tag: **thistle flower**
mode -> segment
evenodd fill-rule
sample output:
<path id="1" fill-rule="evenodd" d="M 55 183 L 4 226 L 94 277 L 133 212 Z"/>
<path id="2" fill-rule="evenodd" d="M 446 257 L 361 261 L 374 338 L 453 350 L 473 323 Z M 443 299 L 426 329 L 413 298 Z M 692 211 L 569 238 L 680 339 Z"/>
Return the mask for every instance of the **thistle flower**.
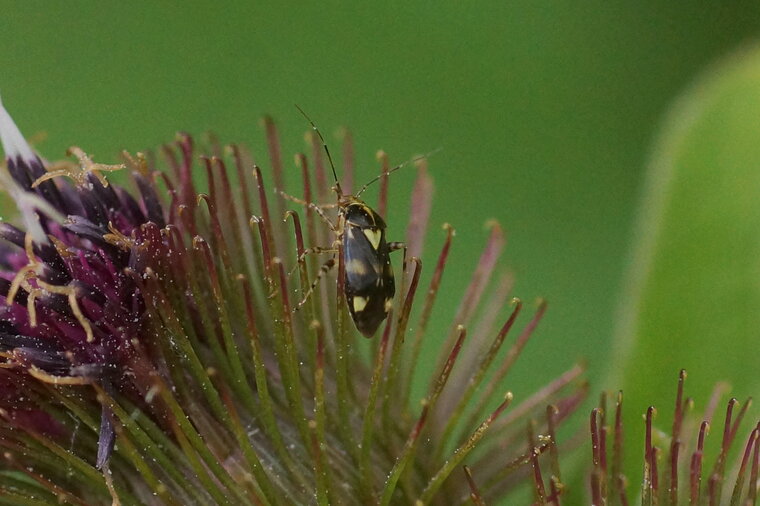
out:
<path id="1" fill-rule="evenodd" d="M 721 398 L 728 388 L 724 383 L 716 386 L 704 411 L 699 416 L 689 412 L 694 408 L 694 400 L 683 397 L 686 372 L 682 370 L 679 375 L 671 432 L 659 431 L 654 426 L 656 411 L 654 407 L 649 407 L 644 418 L 646 431 L 643 449 L 643 469 L 640 489 L 633 488 L 642 506 L 659 504 L 678 505 L 753 505 L 757 503 L 760 462 L 760 420 L 744 439 L 737 438 L 743 420 L 751 403 L 751 398 L 742 403 L 731 397 L 727 404 L 717 454 L 707 459 L 706 440 L 711 426 L 715 424 L 720 430 L 719 421 L 712 423 Z M 602 394 L 599 406 L 592 411 L 590 421 L 593 466 L 590 477 L 591 504 L 627 505 L 633 503 L 627 490 L 628 480 L 623 472 L 623 426 L 622 419 L 623 395 L 620 391 L 615 400 L 614 417 L 606 415 L 608 399 Z"/>
<path id="2" fill-rule="evenodd" d="M 342 261 L 297 309 L 321 263 L 305 249 L 330 244 L 334 238 L 312 206 L 299 206 L 284 198 L 284 168 L 276 129 L 270 118 L 264 121 L 275 194 L 267 192 L 262 171 L 244 148 L 208 145 L 205 156 L 196 157 L 192 138 L 184 134 L 162 149 L 163 158 L 125 154 L 125 164 L 101 165 L 79 148 L 69 149 L 76 161 L 45 163 L 27 144 L 5 110 L 0 107 L 0 130 L 8 167 L 1 180 L 19 207 L 19 227 L 5 223 L 0 226 L 0 292 L 5 302 L 0 309 L 0 503 L 235 504 L 454 504 L 502 499 L 521 484 L 532 484 L 539 503 L 558 503 L 562 488 L 555 430 L 585 397 L 580 366 L 572 367 L 530 398 L 516 400 L 500 386 L 545 312 L 543 301 L 509 346 L 503 346 L 523 307 L 519 299 L 509 302 L 510 278 L 494 276 L 504 239 L 500 226 L 490 224 L 490 235 L 452 324 L 422 403 L 412 397 L 412 382 L 420 382 L 418 361 L 449 257 L 455 229 L 445 224 L 445 239 L 426 288 L 421 287 L 422 249 L 429 218 L 432 187 L 425 160 L 418 160 L 405 252 L 395 262 L 399 288 L 388 317 L 372 341 L 359 336 L 346 312 Z M 320 142 L 308 136 L 313 164 L 301 153 L 294 158 L 303 177 L 303 202 L 329 202 L 330 196 Z M 389 160 L 381 151 L 378 211 L 383 216 L 387 207 Z M 345 137 L 343 189 L 349 189 L 353 171 L 350 137 Z M 108 183 L 105 172 L 128 171 L 132 189 Z"/>

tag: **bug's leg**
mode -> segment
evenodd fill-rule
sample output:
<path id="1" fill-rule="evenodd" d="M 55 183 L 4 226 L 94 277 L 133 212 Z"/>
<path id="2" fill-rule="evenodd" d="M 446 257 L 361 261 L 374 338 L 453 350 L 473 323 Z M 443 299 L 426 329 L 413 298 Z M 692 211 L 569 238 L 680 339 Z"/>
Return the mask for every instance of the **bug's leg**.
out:
<path id="1" fill-rule="evenodd" d="M 336 203 L 322 204 L 316 204 L 312 202 L 307 201 L 298 197 L 291 195 L 281 190 L 277 190 L 278 194 L 285 199 L 296 203 L 303 206 L 308 207 L 314 205 L 322 209 L 329 209 L 337 207 L 339 205 Z"/>
<path id="2" fill-rule="evenodd" d="M 334 246 L 329 247 L 312 247 L 305 250 L 303 252 L 298 258 L 299 263 L 305 259 L 307 255 L 329 253 L 337 253 L 338 249 Z"/>
<path id="3" fill-rule="evenodd" d="M 298 256 L 297 263 L 289 273 L 288 276 L 291 276 L 298 268 L 303 262 L 308 255 L 330 253 L 337 253 L 338 248 L 334 245 L 330 247 L 320 247 L 318 246 L 309 248 L 305 250 Z"/>
<path id="4" fill-rule="evenodd" d="M 336 235 L 339 233 L 338 228 L 327 216 L 324 211 L 321 207 L 313 203 L 308 203 L 308 207 L 316 212 L 320 217 L 330 228 Z"/>
<path id="5" fill-rule="evenodd" d="M 281 190 L 277 190 L 280 196 L 287 200 L 291 201 L 303 206 L 308 207 L 310 203 L 304 200 L 289 194 Z"/>
<path id="6" fill-rule="evenodd" d="M 281 190 L 277 190 L 278 194 L 285 199 L 306 207 L 316 206 L 321 209 L 331 209 L 336 207 L 339 205 L 336 203 L 322 204 L 316 204 L 297 197 L 289 194 Z"/>
<path id="7" fill-rule="evenodd" d="M 395 251 L 401 249 L 406 249 L 406 244 L 402 242 L 391 242 L 387 243 L 389 251 Z"/>
<path id="8" fill-rule="evenodd" d="M 294 312 L 299 310 L 307 301 L 319 283 L 322 277 L 328 273 L 336 264 L 335 256 L 334 254 L 332 258 L 331 258 L 321 266 L 320 271 L 317 276 L 312 283 L 307 291 L 304 295 L 303 299 L 298 303 L 292 311 Z"/>

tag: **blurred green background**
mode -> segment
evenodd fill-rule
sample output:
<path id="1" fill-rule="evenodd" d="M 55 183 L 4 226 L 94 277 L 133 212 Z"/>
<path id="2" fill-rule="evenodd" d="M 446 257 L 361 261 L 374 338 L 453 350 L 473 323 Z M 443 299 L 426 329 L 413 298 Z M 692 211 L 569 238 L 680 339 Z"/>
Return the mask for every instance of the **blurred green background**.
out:
<path id="1" fill-rule="evenodd" d="M 651 148 L 670 104 L 706 66 L 752 40 L 760 27 L 760 5 L 756 2 L 703 2 L 686 7 L 667 1 L 615 2 L 389 2 L 382 5 L 289 2 L 259 7 L 238 3 L 153 2 L 132 8 L 118 2 L 0 2 L 0 91 L 5 104 L 27 137 L 44 131 L 48 138 L 37 146 L 48 158 L 60 158 L 68 145 L 79 145 L 105 163 L 115 160 L 122 149 L 135 151 L 158 146 L 180 129 L 198 134 L 211 129 L 225 142 L 244 142 L 263 155 L 262 133 L 257 120 L 266 112 L 277 119 L 287 155 L 301 149 L 305 123 L 292 104 L 302 105 L 337 147 L 332 131 L 345 124 L 354 132 L 360 182 L 375 172 L 374 151 L 383 147 L 398 162 L 442 146 L 443 150 L 429 161 L 436 188 L 427 266 L 431 264 L 442 237 L 436 226 L 448 220 L 458 232 L 434 329 L 443 335 L 487 235 L 482 223 L 496 217 L 508 232 L 505 263 L 516 273 L 515 294 L 527 301 L 541 295 L 549 300 L 548 314 L 511 378 L 510 388 L 520 397 L 582 357 L 587 361 L 593 391 L 620 386 L 603 380 L 610 370 L 624 367 L 612 352 L 620 290 L 635 241 L 632 232 Z M 412 170 L 394 174 L 390 231 L 403 232 L 408 205 L 405 190 L 413 181 Z M 670 406 L 672 395 L 658 394 L 647 402 Z M 664 374 L 675 379 L 679 365 L 667 363 Z M 643 404 L 629 407 L 636 416 L 646 408 Z"/>

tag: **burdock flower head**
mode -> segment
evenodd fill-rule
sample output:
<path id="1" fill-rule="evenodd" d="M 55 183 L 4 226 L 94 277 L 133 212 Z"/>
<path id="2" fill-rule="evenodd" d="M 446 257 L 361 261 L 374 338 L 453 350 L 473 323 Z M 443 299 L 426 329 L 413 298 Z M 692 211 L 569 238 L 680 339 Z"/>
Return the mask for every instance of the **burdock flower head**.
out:
<path id="1" fill-rule="evenodd" d="M 158 156 L 124 154 L 124 164 L 102 165 L 78 147 L 69 148 L 73 161 L 48 163 L 30 148 L 4 109 L 0 108 L 0 132 L 8 166 L 1 170 L 2 184 L 18 206 L 18 216 L 0 226 L 0 452 L 0 502 L 19 504 L 67 503 L 178 504 L 450 504 L 504 498 L 521 483 L 532 485 L 537 502 L 557 504 L 562 491 L 555 429 L 585 396 L 578 366 L 567 371 L 530 398 L 514 399 L 502 383 L 545 311 L 544 302 L 512 333 L 523 303 L 510 297 L 509 277 L 494 275 L 504 240 L 500 226 L 492 224 L 486 245 L 454 318 L 422 400 L 413 397 L 412 382 L 423 383 L 418 365 L 454 236 L 453 227 L 444 225 L 444 244 L 421 287 L 423 241 L 429 218 L 432 187 L 424 159 L 414 161 L 418 171 L 404 246 L 389 242 L 402 232 L 384 225 L 390 167 L 387 156 L 380 152 L 379 198 L 371 206 L 350 196 L 352 168 L 350 137 L 345 137 L 342 196 L 336 207 L 328 182 L 329 165 L 319 138 L 311 132 L 307 139 L 313 162 L 300 153 L 295 159 L 303 187 L 285 194 L 282 157 L 273 122 L 264 120 L 270 164 L 262 171 L 247 150 L 210 143 L 199 157 L 189 135 L 181 135 Z M 110 183 L 104 175 L 114 170 L 124 174 L 125 187 Z M 277 192 L 267 192 L 262 172 L 273 179 Z"/>
<path id="2" fill-rule="evenodd" d="M 655 425 L 656 408 L 649 406 L 644 417 L 645 436 L 638 453 L 641 457 L 641 482 L 633 482 L 629 488 L 623 462 L 623 394 L 619 391 L 614 402 L 609 402 L 605 394 L 600 397 L 600 405 L 591 412 L 590 423 L 592 467 L 589 477 L 591 504 L 625 506 L 632 503 L 647 506 L 660 504 L 677 505 L 718 505 L 749 506 L 757 504 L 760 473 L 760 421 L 755 423 L 743 440 L 739 430 L 751 404 L 751 398 L 742 403 L 734 398 L 729 399 L 721 422 L 716 415 L 721 398 L 729 389 L 725 383 L 716 386 L 704 410 L 695 411 L 695 401 L 685 396 L 686 371 L 682 370 L 679 375 L 670 431 L 658 430 Z M 713 451 L 709 451 L 707 437 L 713 424 L 720 443 L 711 445 Z"/>

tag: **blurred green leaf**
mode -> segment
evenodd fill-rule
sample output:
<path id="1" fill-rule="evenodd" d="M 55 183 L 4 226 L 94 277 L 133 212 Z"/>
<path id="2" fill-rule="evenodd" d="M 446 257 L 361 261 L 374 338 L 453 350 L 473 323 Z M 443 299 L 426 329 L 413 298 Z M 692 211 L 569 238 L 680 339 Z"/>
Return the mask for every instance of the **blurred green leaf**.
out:
<path id="1" fill-rule="evenodd" d="M 669 430 L 679 368 L 687 369 L 686 394 L 695 398 L 697 413 L 703 410 L 715 383 L 726 380 L 733 386 L 730 394 L 742 400 L 760 390 L 760 237 L 760 47 L 751 47 L 712 67 L 675 103 L 656 142 L 639 213 L 639 227 L 634 238 L 632 263 L 622 299 L 616 338 L 616 351 L 609 363 L 611 375 L 608 387 L 622 387 L 625 395 L 627 454 L 629 462 L 640 462 L 643 451 L 643 423 L 640 416 L 651 403 L 659 408 L 657 426 Z M 723 419 L 714 419 L 711 440 L 719 441 Z M 628 467 L 632 487 L 637 487 L 641 469 Z"/>

